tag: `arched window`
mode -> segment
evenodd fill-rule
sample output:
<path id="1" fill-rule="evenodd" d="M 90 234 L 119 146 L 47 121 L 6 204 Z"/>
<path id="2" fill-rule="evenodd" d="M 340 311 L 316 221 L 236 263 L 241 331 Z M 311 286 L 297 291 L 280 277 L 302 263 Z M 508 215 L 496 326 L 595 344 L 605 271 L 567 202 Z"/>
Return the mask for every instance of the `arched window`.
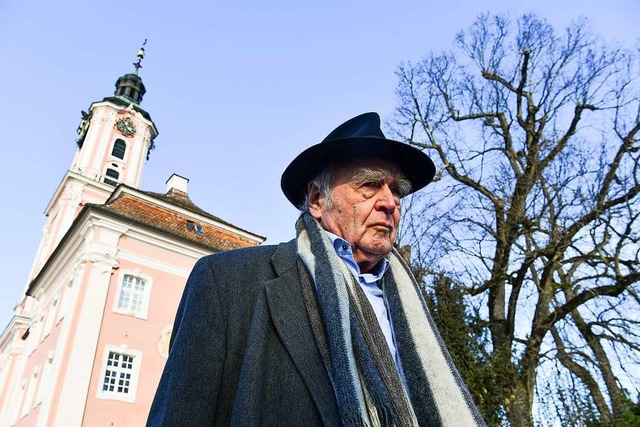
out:
<path id="1" fill-rule="evenodd" d="M 110 168 L 106 170 L 106 175 L 104 179 L 104 182 L 110 185 L 116 186 L 118 183 L 119 176 L 119 172 L 113 169 Z"/>
<path id="2" fill-rule="evenodd" d="M 117 139 L 114 144 L 111 155 L 120 159 L 124 159 L 124 157 L 126 149 L 126 143 L 121 139 Z"/>

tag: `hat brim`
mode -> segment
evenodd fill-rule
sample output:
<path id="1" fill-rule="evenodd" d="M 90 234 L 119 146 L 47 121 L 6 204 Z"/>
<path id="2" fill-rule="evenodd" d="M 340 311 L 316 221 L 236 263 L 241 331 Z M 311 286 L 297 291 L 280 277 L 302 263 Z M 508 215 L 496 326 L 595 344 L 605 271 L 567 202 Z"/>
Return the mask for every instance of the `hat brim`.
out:
<path id="1" fill-rule="evenodd" d="M 411 182 L 411 193 L 419 190 L 431 182 L 435 174 L 435 166 L 429 157 L 422 151 L 407 144 L 392 140 L 373 137 L 351 137 L 332 140 L 311 146 L 296 157 L 285 170 L 281 179 L 281 188 L 286 197 L 294 206 L 299 207 L 303 202 L 307 193 L 309 182 L 319 173 L 333 163 L 346 161 L 354 159 L 377 158 L 391 162 L 400 168 L 401 173 Z"/>

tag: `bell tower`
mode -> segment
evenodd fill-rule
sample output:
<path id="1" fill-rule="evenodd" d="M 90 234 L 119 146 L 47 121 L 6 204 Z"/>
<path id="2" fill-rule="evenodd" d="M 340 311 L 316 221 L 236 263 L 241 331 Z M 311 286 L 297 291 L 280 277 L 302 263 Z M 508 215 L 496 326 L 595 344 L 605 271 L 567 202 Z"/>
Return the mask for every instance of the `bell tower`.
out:
<path id="1" fill-rule="evenodd" d="M 153 141 L 158 132 L 148 113 L 140 105 L 146 89 L 138 73 L 145 54 L 144 44 L 138 52 L 133 72 L 119 77 L 115 85 L 116 89 L 114 95 L 92 104 L 87 112 L 82 111 L 82 120 L 77 130 L 78 136 L 77 141 L 78 149 L 72 163 L 71 171 L 91 180 L 101 182 L 113 187 L 121 183 L 137 188 L 141 181 L 144 164 L 154 146 Z"/>
<path id="2" fill-rule="evenodd" d="M 137 189 L 140 184 L 145 163 L 154 147 L 154 139 L 158 135 L 158 131 L 149 114 L 140 106 L 146 89 L 138 73 L 145 55 L 146 39 L 137 54 L 133 72 L 117 78 L 114 95 L 91 104 L 87 111 L 81 111 L 82 117 L 77 130 L 77 149 L 70 168 L 66 173 L 44 212 L 48 219 L 43 231 L 42 240 L 31 271 L 28 282 L 34 278 L 72 224 L 75 218 L 85 204 L 104 204 L 117 185 L 123 184 Z"/>

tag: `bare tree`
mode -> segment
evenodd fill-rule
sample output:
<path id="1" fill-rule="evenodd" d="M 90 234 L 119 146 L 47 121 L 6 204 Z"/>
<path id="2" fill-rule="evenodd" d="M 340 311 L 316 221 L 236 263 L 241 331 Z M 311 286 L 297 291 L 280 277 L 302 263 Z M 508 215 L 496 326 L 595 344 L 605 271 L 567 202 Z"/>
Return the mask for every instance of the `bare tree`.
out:
<path id="1" fill-rule="evenodd" d="M 545 21 L 531 14 L 512 21 L 509 17 L 481 15 L 469 29 L 457 35 L 455 51 L 428 55 L 419 63 L 402 65 L 397 72 L 399 105 L 393 127 L 398 136 L 428 152 L 441 167 L 431 190 L 412 200 L 404 218 L 403 243 L 411 244 L 415 263 L 422 268 L 424 283 L 431 283 L 428 278 L 446 276 L 465 290 L 467 309 L 473 323 L 480 328 L 479 356 L 509 380 L 500 392 L 502 415 L 513 426 L 528 426 L 546 421 L 534 412 L 534 406 L 544 413 L 576 420 L 582 414 L 593 414 L 600 423 L 617 424 L 628 414 L 631 393 L 636 398 L 640 381 L 640 299 L 638 295 L 640 276 L 640 161 L 640 75 L 637 52 L 606 46 L 595 37 L 583 19 L 559 34 Z"/>

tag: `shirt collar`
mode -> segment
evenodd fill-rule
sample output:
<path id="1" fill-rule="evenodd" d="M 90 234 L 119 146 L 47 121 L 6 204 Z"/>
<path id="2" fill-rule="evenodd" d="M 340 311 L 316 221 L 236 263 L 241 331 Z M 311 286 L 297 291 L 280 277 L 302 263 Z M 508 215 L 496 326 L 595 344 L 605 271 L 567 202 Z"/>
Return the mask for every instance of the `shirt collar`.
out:
<path id="1" fill-rule="evenodd" d="M 324 230 L 332 243 L 337 255 L 344 261 L 349 269 L 354 273 L 356 277 L 363 280 L 367 283 L 371 283 L 376 282 L 381 279 L 389 267 L 389 261 L 385 256 L 369 273 L 361 273 L 360 269 L 353 256 L 353 252 L 351 246 L 347 241 L 332 233 Z"/>

